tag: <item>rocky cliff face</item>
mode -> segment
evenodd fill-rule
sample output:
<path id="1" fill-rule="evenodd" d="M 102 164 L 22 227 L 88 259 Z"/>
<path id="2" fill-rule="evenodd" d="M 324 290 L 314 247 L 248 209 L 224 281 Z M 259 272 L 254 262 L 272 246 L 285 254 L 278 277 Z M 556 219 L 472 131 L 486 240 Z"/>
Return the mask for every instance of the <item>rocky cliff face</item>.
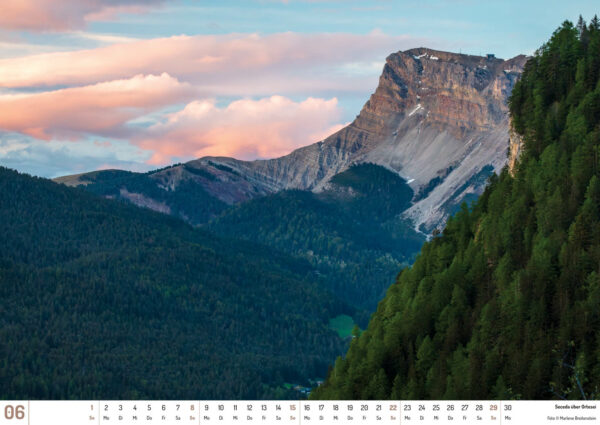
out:
<path id="1" fill-rule="evenodd" d="M 302 189 L 320 191 L 331 177 L 345 170 L 354 163 L 369 162 L 376 163 L 396 172 L 407 180 L 416 194 L 413 206 L 404 214 L 422 229 L 429 232 L 444 221 L 456 205 L 471 194 L 479 194 L 486 182 L 482 175 L 497 171 L 506 164 L 509 132 L 506 100 L 525 63 L 527 57 L 519 56 L 509 60 L 457 54 L 419 48 L 391 54 L 387 59 L 377 89 L 351 124 L 324 140 L 297 150 L 283 157 L 268 160 L 244 161 L 221 157 L 207 157 L 169 168 L 150 175 L 161 188 L 176 190 L 181 181 L 193 181 L 202 185 L 207 192 L 227 203 L 232 204 L 285 189 Z"/>
<path id="2" fill-rule="evenodd" d="M 524 144 L 522 136 L 515 131 L 512 126 L 512 123 L 509 119 L 509 148 L 508 165 L 508 169 L 511 175 L 514 175 L 515 168 L 520 155 Z"/>
<path id="3" fill-rule="evenodd" d="M 506 162 L 508 143 L 508 110 L 506 101 L 527 59 L 522 55 L 507 61 L 498 59 L 454 54 L 423 49 L 407 51 L 389 56 L 379 88 L 364 109 L 378 110 L 368 104 L 384 97 L 397 99 L 400 93 L 404 94 L 401 110 L 392 112 L 386 121 L 397 122 L 397 127 L 369 152 L 368 160 L 388 166 L 408 179 L 417 194 L 414 205 L 405 213 L 420 227 L 429 232 L 442 223 L 460 202 L 483 191 L 487 175 L 502 168 Z"/>

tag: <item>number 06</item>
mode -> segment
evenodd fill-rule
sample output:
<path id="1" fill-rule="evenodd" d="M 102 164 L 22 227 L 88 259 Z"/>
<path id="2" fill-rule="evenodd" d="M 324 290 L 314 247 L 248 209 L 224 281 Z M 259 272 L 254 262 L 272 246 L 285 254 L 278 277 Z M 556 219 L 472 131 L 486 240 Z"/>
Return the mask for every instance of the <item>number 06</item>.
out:
<path id="1" fill-rule="evenodd" d="M 20 420 L 24 419 L 25 415 L 25 410 L 23 405 L 20 405 L 16 406 L 16 408 L 11 405 L 7 405 L 4 410 L 4 414 L 6 419 L 8 420 L 15 419 Z"/>

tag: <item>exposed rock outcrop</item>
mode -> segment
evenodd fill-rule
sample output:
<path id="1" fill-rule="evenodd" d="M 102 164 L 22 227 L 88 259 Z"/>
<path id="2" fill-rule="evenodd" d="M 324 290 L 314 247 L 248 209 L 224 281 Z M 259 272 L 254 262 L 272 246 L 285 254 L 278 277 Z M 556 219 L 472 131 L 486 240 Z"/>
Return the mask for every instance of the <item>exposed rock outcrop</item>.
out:
<path id="1" fill-rule="evenodd" d="M 511 175 L 514 175 L 514 171 L 518 160 L 520 156 L 523 145 L 523 141 L 522 136 L 517 133 L 513 128 L 512 121 L 509 125 L 509 150 L 508 165 L 508 169 Z"/>
<path id="2" fill-rule="evenodd" d="M 120 196 L 124 199 L 126 199 L 137 206 L 152 209 L 152 210 L 166 214 L 171 214 L 171 208 L 167 205 L 165 203 L 159 202 L 142 194 L 129 192 L 126 188 L 120 188 Z"/>

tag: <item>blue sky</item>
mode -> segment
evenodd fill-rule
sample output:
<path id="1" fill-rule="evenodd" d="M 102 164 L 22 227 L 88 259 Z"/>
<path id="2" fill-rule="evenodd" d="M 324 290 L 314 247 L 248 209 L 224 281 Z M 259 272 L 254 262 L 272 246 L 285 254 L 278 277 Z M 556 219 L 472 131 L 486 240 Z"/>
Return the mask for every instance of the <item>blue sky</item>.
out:
<path id="1" fill-rule="evenodd" d="M 300 146 L 313 143 L 352 120 L 374 90 L 385 59 L 393 51 L 422 46 L 477 55 L 491 53 L 503 58 L 533 53 L 565 19 L 576 20 L 580 13 L 588 20 L 599 10 L 597 1 L 320 1 L 86 0 L 23 0 L 22 7 L 0 6 L 0 164 L 45 177 L 111 167 L 143 170 L 204 155 L 229 155 L 248 159 L 278 156 Z"/>
<path id="2" fill-rule="evenodd" d="M 466 0 L 444 1 L 437 0 L 405 1 L 380 0 L 376 1 L 275 1 L 214 1 L 189 0 L 171 2 L 144 15 L 128 15 L 115 22 L 96 22 L 89 26 L 89 32 L 108 33 L 147 38 L 177 34 L 222 34 L 239 32 L 248 33 L 274 33 L 290 31 L 304 33 L 337 32 L 364 34 L 377 29 L 389 35 L 409 35 L 438 41 L 470 54 L 481 54 L 494 51 L 499 57 L 508 58 L 521 53 L 530 54 L 546 40 L 554 29 L 565 19 L 575 21 L 580 14 L 589 19 L 600 9 L 597 1 L 474 1 Z"/>

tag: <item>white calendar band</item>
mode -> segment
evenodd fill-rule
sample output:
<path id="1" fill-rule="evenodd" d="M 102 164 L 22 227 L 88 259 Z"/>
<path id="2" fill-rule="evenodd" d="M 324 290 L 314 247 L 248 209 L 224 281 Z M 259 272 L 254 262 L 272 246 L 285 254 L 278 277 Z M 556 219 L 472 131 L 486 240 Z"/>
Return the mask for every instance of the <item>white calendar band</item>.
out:
<path id="1" fill-rule="evenodd" d="M 342 424 L 346 425 L 453 424 L 535 425 L 552 424 L 600 424 L 600 401 L 355 401 L 140 401 L 97 401 L 0 401 L 0 425 L 149 425 L 252 424 L 259 425 Z"/>

